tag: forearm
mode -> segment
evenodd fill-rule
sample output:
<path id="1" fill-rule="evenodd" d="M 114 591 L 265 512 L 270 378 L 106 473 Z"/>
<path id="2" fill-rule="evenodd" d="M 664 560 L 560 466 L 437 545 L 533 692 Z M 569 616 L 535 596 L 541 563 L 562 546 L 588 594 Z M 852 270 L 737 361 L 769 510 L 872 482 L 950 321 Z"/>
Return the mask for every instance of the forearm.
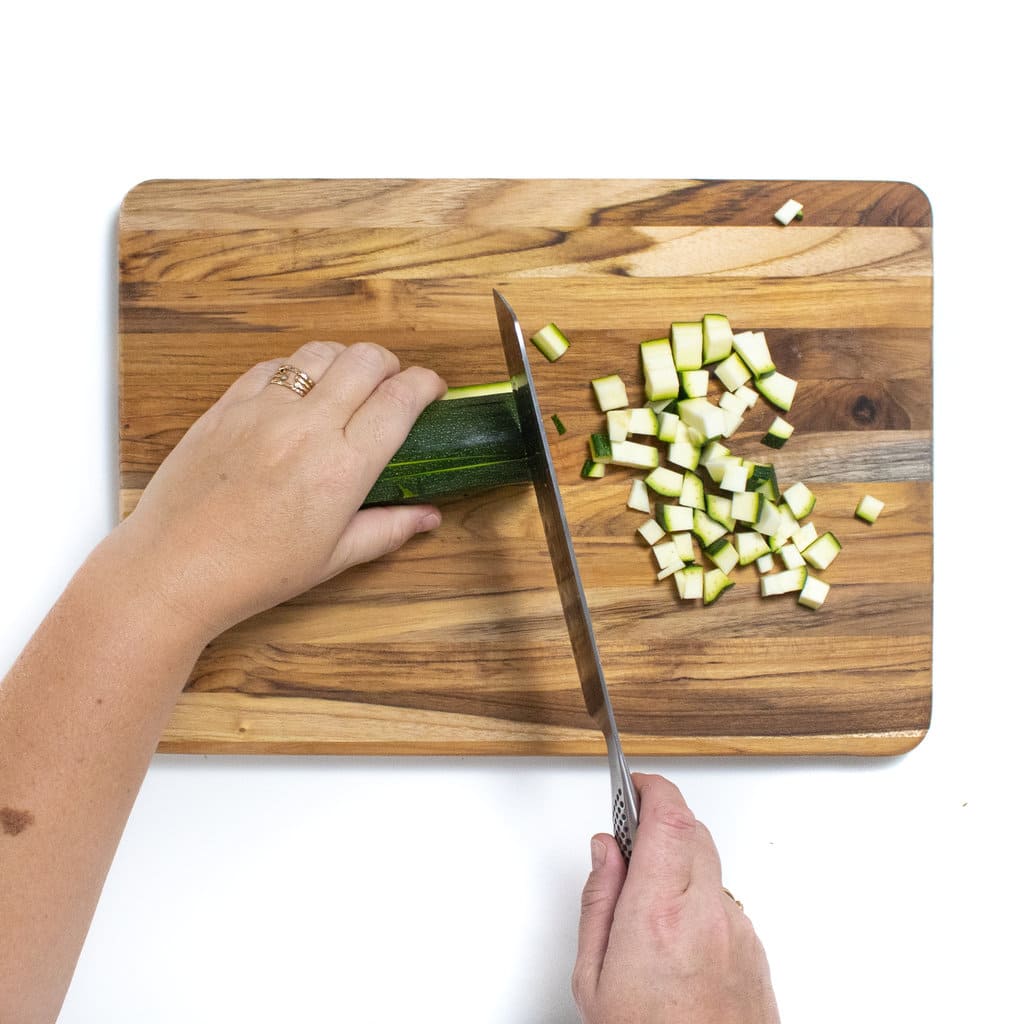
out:
<path id="1" fill-rule="evenodd" d="M 158 588 L 148 585 L 146 563 L 121 529 L 101 544 L 70 583 L 0 687 L 0 933 L 0 1019 L 18 1024 L 56 1019 L 117 844 L 164 724 L 207 638 L 161 603 Z"/>

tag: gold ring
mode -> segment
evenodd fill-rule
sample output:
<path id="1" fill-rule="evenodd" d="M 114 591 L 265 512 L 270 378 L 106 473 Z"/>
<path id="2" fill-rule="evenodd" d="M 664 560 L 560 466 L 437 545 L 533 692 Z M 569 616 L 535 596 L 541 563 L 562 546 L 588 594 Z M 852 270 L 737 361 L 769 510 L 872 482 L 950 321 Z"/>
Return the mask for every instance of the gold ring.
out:
<path id="1" fill-rule="evenodd" d="M 722 886 L 722 892 L 732 900 L 736 904 L 740 911 L 744 910 L 742 902 L 735 898 L 731 892 L 726 888 Z"/>
<path id="2" fill-rule="evenodd" d="M 287 387 L 301 397 L 305 397 L 316 384 L 305 372 L 291 365 L 283 364 L 274 374 L 268 383 Z"/>

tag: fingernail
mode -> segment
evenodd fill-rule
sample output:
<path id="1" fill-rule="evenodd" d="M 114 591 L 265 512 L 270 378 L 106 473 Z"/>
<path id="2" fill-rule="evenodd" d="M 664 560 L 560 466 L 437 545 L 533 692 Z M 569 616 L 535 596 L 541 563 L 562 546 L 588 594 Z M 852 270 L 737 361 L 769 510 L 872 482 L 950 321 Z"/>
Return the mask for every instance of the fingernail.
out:
<path id="1" fill-rule="evenodd" d="M 593 838 L 591 842 L 592 868 L 596 870 L 604 864 L 607 854 L 606 846 L 596 838 Z"/>
<path id="2" fill-rule="evenodd" d="M 418 533 L 427 532 L 434 529 L 440 525 L 441 519 L 440 515 L 437 511 L 432 511 L 427 513 L 421 518 L 417 528 Z"/>

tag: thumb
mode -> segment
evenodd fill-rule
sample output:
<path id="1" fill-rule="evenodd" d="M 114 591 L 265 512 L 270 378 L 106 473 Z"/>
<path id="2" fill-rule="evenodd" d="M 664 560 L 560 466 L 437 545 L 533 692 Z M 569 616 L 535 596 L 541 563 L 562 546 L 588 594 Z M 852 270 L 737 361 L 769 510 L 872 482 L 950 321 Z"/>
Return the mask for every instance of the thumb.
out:
<path id="1" fill-rule="evenodd" d="M 441 518 L 439 511 L 431 506 L 411 505 L 367 508 L 356 512 L 343 532 L 331 560 L 330 575 L 335 575 L 354 565 L 370 561 L 396 550 L 417 534 L 434 529 L 440 524 Z"/>
<path id="2" fill-rule="evenodd" d="M 573 989 L 578 999 L 590 996 L 596 988 L 607 948 L 616 906 L 626 875 L 626 864 L 613 837 L 606 834 L 598 834 L 591 841 L 593 867 L 582 891 L 577 960 L 573 974 Z"/>

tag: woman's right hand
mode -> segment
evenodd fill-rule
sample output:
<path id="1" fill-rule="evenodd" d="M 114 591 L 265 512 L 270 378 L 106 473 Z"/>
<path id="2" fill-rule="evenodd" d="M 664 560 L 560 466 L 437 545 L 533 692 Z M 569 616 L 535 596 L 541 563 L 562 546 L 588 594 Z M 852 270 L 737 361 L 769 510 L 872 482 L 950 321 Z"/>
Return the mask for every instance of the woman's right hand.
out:
<path id="1" fill-rule="evenodd" d="M 708 830 L 696 820 L 677 788 L 661 776 L 634 774 L 640 802 L 640 819 L 628 872 L 613 837 L 602 834 L 592 839 L 593 870 L 583 891 L 578 956 L 573 975 L 573 992 L 585 1024 L 777 1024 L 779 1017 L 764 950 L 742 908 L 723 889 L 719 856 Z"/>

